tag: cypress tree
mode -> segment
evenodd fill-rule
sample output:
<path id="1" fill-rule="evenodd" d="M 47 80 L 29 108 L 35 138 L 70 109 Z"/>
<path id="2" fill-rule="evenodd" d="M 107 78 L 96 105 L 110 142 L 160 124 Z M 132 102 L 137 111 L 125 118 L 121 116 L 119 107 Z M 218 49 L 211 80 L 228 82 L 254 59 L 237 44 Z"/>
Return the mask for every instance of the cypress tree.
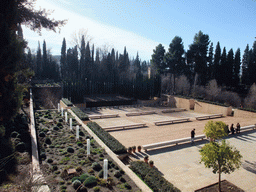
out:
<path id="1" fill-rule="evenodd" d="M 248 69 L 249 85 L 253 85 L 251 84 L 256 83 L 256 41 L 254 41 L 252 48 L 250 52 L 250 56 L 249 61 Z"/>
<path id="2" fill-rule="evenodd" d="M 240 69 L 241 61 L 240 52 L 240 48 L 238 48 L 235 54 L 234 64 L 233 71 L 233 82 L 232 86 L 235 87 L 237 87 L 240 83 Z"/>
<path id="3" fill-rule="evenodd" d="M 213 79 L 215 78 L 214 75 L 214 69 L 213 54 L 213 43 L 211 43 L 209 48 L 208 59 L 208 63 L 207 67 L 208 65 L 208 71 L 207 69 L 208 73 L 207 73 L 208 75 L 208 81 Z"/>
<path id="4" fill-rule="evenodd" d="M 216 79 L 219 85 L 221 84 L 221 74 L 220 76 L 221 72 L 220 62 L 221 56 L 221 50 L 219 42 L 217 42 L 217 43 L 214 56 L 214 69 L 213 74 L 214 72 L 213 76 L 215 80 Z"/>
<path id="5" fill-rule="evenodd" d="M 242 60 L 242 74 L 241 81 L 242 79 L 242 84 L 247 85 L 249 85 L 249 75 L 248 71 L 249 59 L 249 45 L 247 44 L 246 48 L 245 48 Z"/>
<path id="6" fill-rule="evenodd" d="M 156 69 L 159 74 L 162 74 L 166 72 L 166 64 L 164 58 L 165 54 L 165 50 L 163 46 L 161 45 L 163 44 L 159 44 L 153 51 L 153 53 L 151 57 L 152 59 L 151 58 L 151 63 Z"/>
<path id="7" fill-rule="evenodd" d="M 67 62 L 66 49 L 66 41 L 64 37 L 63 40 L 61 50 L 60 66 L 61 68 L 61 77 L 63 81 L 64 79 L 67 74 L 66 75 L 67 69 L 66 70 L 67 66 Z"/>
<path id="8" fill-rule="evenodd" d="M 220 61 L 219 71 L 220 75 L 220 80 L 219 78 L 220 85 L 226 84 L 227 78 L 226 73 L 225 75 L 225 71 L 227 68 L 227 60 L 226 49 L 224 46 L 222 53 Z"/>
<path id="9" fill-rule="evenodd" d="M 228 53 L 227 58 L 227 65 L 226 65 L 227 67 L 225 71 L 226 77 L 226 83 L 225 81 L 226 86 L 230 86 L 228 87 L 232 86 L 232 82 L 234 78 L 233 77 L 234 60 L 234 56 L 233 49 L 231 48 Z"/>
<path id="10" fill-rule="evenodd" d="M 38 41 L 37 59 L 36 61 L 37 71 L 36 70 L 37 74 L 36 74 L 39 79 L 41 79 L 42 73 L 42 58 L 40 44 Z"/>

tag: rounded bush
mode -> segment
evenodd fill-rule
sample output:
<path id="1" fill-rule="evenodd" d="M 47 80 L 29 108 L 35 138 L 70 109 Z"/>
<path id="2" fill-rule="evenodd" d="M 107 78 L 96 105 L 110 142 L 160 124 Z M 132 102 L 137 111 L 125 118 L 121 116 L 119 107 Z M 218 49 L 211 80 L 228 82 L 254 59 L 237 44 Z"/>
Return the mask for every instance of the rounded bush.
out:
<path id="1" fill-rule="evenodd" d="M 94 170 L 99 171 L 102 169 L 100 164 L 98 162 L 94 162 L 94 164 L 93 162 L 91 166 Z"/>
<path id="2" fill-rule="evenodd" d="M 53 165 L 50 169 L 52 170 L 50 171 L 54 171 L 58 170 L 58 167 L 55 165 Z"/>
<path id="3" fill-rule="evenodd" d="M 63 123 L 63 119 L 59 119 L 60 124 L 62 121 Z"/>
<path id="4" fill-rule="evenodd" d="M 80 181 L 76 179 L 76 180 L 73 181 L 72 185 L 75 190 L 81 185 L 81 181 Z"/>
<path id="5" fill-rule="evenodd" d="M 39 137 L 45 137 L 45 133 L 44 132 L 40 132 L 39 135 Z"/>
<path id="6" fill-rule="evenodd" d="M 125 188 L 130 190 L 132 188 L 130 184 L 129 183 L 125 183 L 124 186 Z"/>
<path id="7" fill-rule="evenodd" d="M 87 188 L 84 186 L 83 186 L 79 188 L 78 192 L 87 192 Z"/>
<path id="8" fill-rule="evenodd" d="M 67 150 L 67 152 L 72 153 L 74 153 L 74 149 L 72 147 L 68 147 Z"/>
<path id="9" fill-rule="evenodd" d="M 91 175 L 89 175 L 85 173 L 79 176 L 81 177 L 77 178 L 82 182 L 83 182 Z"/>
<path id="10" fill-rule="evenodd" d="M 123 183 L 127 182 L 126 181 L 122 176 L 119 180 Z"/>
<path id="11" fill-rule="evenodd" d="M 54 161 L 51 159 L 47 159 L 48 164 L 49 163 L 52 163 Z"/>
<path id="12" fill-rule="evenodd" d="M 46 159 L 46 155 L 43 151 L 40 155 L 41 160 L 42 159 Z"/>
<path id="13" fill-rule="evenodd" d="M 97 178 L 93 176 L 88 177 L 86 180 L 85 180 L 83 184 L 87 187 L 92 187 L 96 185 L 97 185 Z"/>
<path id="14" fill-rule="evenodd" d="M 103 178 L 103 170 L 100 170 L 98 174 L 99 179 L 100 178 Z"/>
<path id="15" fill-rule="evenodd" d="M 120 172 L 116 170 L 114 173 L 114 176 L 117 178 L 121 177 L 121 173 Z"/>
<path id="16" fill-rule="evenodd" d="M 60 123 L 57 123 L 58 128 L 59 127 L 62 126 L 62 123 L 58 122 Z"/>
<path id="17" fill-rule="evenodd" d="M 85 136 L 84 132 L 80 131 L 79 132 L 80 137 L 81 136 Z"/>
<path id="18" fill-rule="evenodd" d="M 58 131 L 59 129 L 59 127 L 55 126 L 53 129 L 53 130 Z"/>
<path id="19" fill-rule="evenodd" d="M 80 140 L 79 142 L 78 140 L 77 145 L 81 147 L 82 146 L 83 146 L 82 142 Z"/>
<path id="20" fill-rule="evenodd" d="M 16 138 L 18 134 L 18 132 L 14 131 L 13 131 L 10 136 L 13 138 Z"/>
<path id="21" fill-rule="evenodd" d="M 50 139 L 50 138 L 47 137 L 45 140 L 45 143 L 49 145 L 52 143 Z"/>
<path id="22" fill-rule="evenodd" d="M 15 149 L 16 147 L 16 151 L 20 152 L 24 152 L 25 150 L 25 143 L 24 142 L 20 142 L 16 145 Z"/>

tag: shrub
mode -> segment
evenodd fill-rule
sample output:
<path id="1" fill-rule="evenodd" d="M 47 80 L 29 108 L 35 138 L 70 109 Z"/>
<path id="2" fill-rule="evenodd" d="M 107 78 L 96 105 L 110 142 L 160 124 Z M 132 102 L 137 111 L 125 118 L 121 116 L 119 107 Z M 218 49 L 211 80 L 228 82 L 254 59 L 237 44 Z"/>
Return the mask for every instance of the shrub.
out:
<path id="1" fill-rule="evenodd" d="M 79 192 L 87 192 L 87 188 L 85 186 L 81 186 L 78 191 Z"/>
<path id="2" fill-rule="evenodd" d="M 129 183 L 124 183 L 124 186 L 125 188 L 130 190 L 132 188 Z"/>
<path id="3" fill-rule="evenodd" d="M 89 122 L 87 125 L 106 145 L 115 153 L 117 154 L 121 154 L 126 153 L 126 148 L 117 140 L 107 132 L 100 127 L 97 123 L 93 122 Z"/>
<path id="4" fill-rule="evenodd" d="M 20 152 L 24 152 L 26 147 L 25 148 L 25 143 L 23 142 L 19 142 L 16 146 L 16 148 L 15 146 L 16 151 Z"/>
<path id="5" fill-rule="evenodd" d="M 85 173 L 79 176 L 81 177 L 78 178 L 82 183 L 89 177 L 91 176 Z"/>
<path id="6" fill-rule="evenodd" d="M 103 170 L 100 170 L 98 174 L 99 179 L 100 178 L 103 178 Z"/>
<path id="7" fill-rule="evenodd" d="M 45 140 L 45 143 L 50 145 L 52 143 L 49 137 L 48 136 Z"/>
<path id="8" fill-rule="evenodd" d="M 72 153 L 74 153 L 74 149 L 72 147 L 68 147 L 67 150 L 67 152 Z"/>
<path id="9" fill-rule="evenodd" d="M 72 183 L 72 185 L 75 190 L 81 185 L 81 181 L 80 181 L 76 179 L 76 181 L 75 179 Z"/>
<path id="10" fill-rule="evenodd" d="M 71 109 L 78 117 L 79 118 L 83 121 L 89 120 L 88 116 L 82 111 L 77 107 L 71 107 Z"/>
<path id="11" fill-rule="evenodd" d="M 45 133 L 44 132 L 40 132 L 39 135 L 39 137 L 45 137 Z"/>
<path id="12" fill-rule="evenodd" d="M 100 187 L 99 186 L 96 186 L 92 189 L 96 192 L 99 192 L 100 191 Z"/>
<path id="13" fill-rule="evenodd" d="M 114 172 L 114 176 L 117 178 L 121 177 L 121 173 L 117 170 Z"/>
<path id="14" fill-rule="evenodd" d="M 80 140 L 79 142 L 78 140 L 77 145 L 81 147 L 82 146 L 83 146 L 82 142 Z"/>
<path id="15" fill-rule="evenodd" d="M 102 169 L 100 164 L 98 162 L 94 162 L 91 167 L 95 170 L 98 171 L 100 171 Z"/>
<path id="16" fill-rule="evenodd" d="M 13 138 L 16 138 L 18 134 L 18 132 L 14 131 L 13 131 L 10 136 Z"/>
<path id="17" fill-rule="evenodd" d="M 62 98 L 63 103 L 68 106 L 73 106 L 73 103 L 66 98 Z"/>
<path id="18" fill-rule="evenodd" d="M 50 169 L 52 172 L 58 170 L 58 167 L 55 165 L 53 165 Z M 60 173 L 59 171 L 58 174 Z"/>
<path id="19" fill-rule="evenodd" d="M 81 136 L 85 136 L 84 132 L 80 131 L 79 132 L 80 137 Z"/>
<path id="20" fill-rule="evenodd" d="M 46 159 L 46 154 L 43 152 L 41 152 L 40 157 L 42 160 Z"/>
<path id="21" fill-rule="evenodd" d="M 130 165 L 130 169 L 138 175 L 153 191 L 171 191 L 176 192 L 181 191 L 175 187 L 169 182 L 164 178 L 161 175 L 157 170 L 150 168 L 151 167 L 147 164 L 141 161 L 132 161 Z"/>
<path id="22" fill-rule="evenodd" d="M 59 119 L 60 124 L 62 121 L 63 123 L 63 119 Z"/>
<path id="23" fill-rule="evenodd" d="M 56 125 L 53 129 L 53 130 L 58 131 L 59 129 Z"/>
<path id="24" fill-rule="evenodd" d="M 83 184 L 87 187 L 92 187 L 96 185 L 97 185 L 97 178 L 93 176 L 91 176 L 87 178 Z"/>
<path id="25" fill-rule="evenodd" d="M 54 161 L 51 159 L 47 159 L 48 164 L 49 163 L 52 163 Z"/>
<path id="26" fill-rule="evenodd" d="M 58 122 L 60 123 L 57 123 L 58 128 L 59 127 L 62 126 L 62 123 Z"/>

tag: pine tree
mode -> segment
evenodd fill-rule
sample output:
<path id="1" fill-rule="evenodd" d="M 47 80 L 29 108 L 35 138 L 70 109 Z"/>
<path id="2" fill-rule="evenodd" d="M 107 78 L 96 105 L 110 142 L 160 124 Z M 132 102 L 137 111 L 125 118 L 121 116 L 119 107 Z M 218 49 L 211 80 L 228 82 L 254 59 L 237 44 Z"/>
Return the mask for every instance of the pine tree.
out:
<path id="1" fill-rule="evenodd" d="M 256 74 L 255 76 L 256 72 L 256 41 L 254 41 L 252 48 L 250 51 L 250 53 L 248 69 L 249 85 L 253 85 L 251 84 L 256 83 Z"/>
<path id="2" fill-rule="evenodd" d="M 207 54 L 209 42 L 209 36 L 201 31 L 200 31 L 195 35 L 193 43 L 189 47 L 189 57 L 190 57 L 189 61 L 193 63 L 189 65 L 192 65 L 194 71 L 194 75 L 197 74 L 198 74 L 199 78 L 199 81 L 201 85 L 205 85 L 207 82 Z"/>
<path id="3" fill-rule="evenodd" d="M 238 48 L 235 54 L 234 64 L 233 71 L 233 79 L 232 84 L 233 82 L 232 86 L 234 87 L 237 87 L 240 83 L 240 67 L 241 63 L 240 52 L 240 48 Z"/>
<path id="4" fill-rule="evenodd" d="M 159 74 L 162 74 L 166 72 L 166 64 L 164 60 L 165 52 L 165 50 L 163 46 L 161 45 L 163 44 L 159 44 L 153 51 L 151 62 L 151 63 L 156 69 Z"/>
<path id="5" fill-rule="evenodd" d="M 49 77 L 48 73 L 49 71 L 49 64 L 47 52 L 45 39 L 43 42 L 43 53 L 42 68 L 42 78 L 45 79 Z"/>
<path id="6" fill-rule="evenodd" d="M 85 64 L 84 68 L 85 66 L 84 72 L 85 70 L 85 77 L 89 82 L 91 79 L 91 73 L 92 69 L 91 62 L 91 54 L 89 42 L 88 41 L 85 49 Z"/>
<path id="7" fill-rule="evenodd" d="M 83 79 L 84 81 L 85 77 L 86 68 L 85 63 L 85 43 L 84 36 L 82 36 L 81 44 L 80 53 L 80 62 L 79 66 L 80 76 L 79 78 Z"/>

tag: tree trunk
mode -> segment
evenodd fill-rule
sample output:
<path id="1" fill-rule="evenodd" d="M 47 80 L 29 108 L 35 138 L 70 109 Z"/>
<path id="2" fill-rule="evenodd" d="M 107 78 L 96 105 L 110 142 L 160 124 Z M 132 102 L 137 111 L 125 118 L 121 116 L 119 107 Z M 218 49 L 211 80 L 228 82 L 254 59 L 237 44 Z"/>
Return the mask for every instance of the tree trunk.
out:
<path id="1" fill-rule="evenodd" d="M 221 192 L 221 170 L 220 172 L 221 167 L 219 165 L 219 192 Z"/>

